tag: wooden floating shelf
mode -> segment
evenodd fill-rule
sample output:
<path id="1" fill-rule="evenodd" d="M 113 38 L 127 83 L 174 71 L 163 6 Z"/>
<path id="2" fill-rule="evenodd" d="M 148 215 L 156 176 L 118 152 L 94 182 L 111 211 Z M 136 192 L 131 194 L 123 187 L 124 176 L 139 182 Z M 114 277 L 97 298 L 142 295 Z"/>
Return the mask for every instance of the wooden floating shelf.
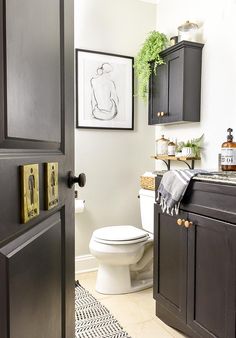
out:
<path id="1" fill-rule="evenodd" d="M 172 156 L 164 155 L 161 155 L 157 156 L 152 156 L 150 157 L 158 160 L 169 160 L 180 161 L 195 160 L 201 160 L 201 158 L 199 157 L 180 157 Z"/>
<path id="2" fill-rule="evenodd" d="M 150 157 L 157 160 L 162 160 L 166 165 L 168 170 L 170 170 L 170 165 L 171 161 L 178 161 L 183 162 L 187 165 L 189 169 L 194 169 L 194 161 L 197 160 L 201 160 L 201 158 L 199 157 L 180 157 L 164 155 L 155 155 Z M 187 161 L 191 161 L 191 165 L 187 162 Z"/>

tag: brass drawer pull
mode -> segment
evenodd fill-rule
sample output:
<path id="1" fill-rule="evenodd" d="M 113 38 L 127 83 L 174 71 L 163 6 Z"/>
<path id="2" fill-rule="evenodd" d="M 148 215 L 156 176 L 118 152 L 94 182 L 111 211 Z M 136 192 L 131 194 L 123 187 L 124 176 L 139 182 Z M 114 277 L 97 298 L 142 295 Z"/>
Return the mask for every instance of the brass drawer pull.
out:
<path id="1" fill-rule="evenodd" d="M 165 112 L 161 112 L 160 115 L 162 117 L 167 115 L 167 113 Z"/>
<path id="2" fill-rule="evenodd" d="M 180 226 L 184 225 L 185 220 L 183 219 L 177 219 L 177 224 Z"/>
<path id="3" fill-rule="evenodd" d="M 160 117 L 161 116 L 161 112 L 157 112 L 157 116 Z"/>
<path id="4" fill-rule="evenodd" d="M 190 221 L 186 220 L 184 223 L 185 228 L 188 228 L 192 226 L 194 224 Z"/>
<path id="5" fill-rule="evenodd" d="M 190 228 L 193 224 L 192 222 L 184 219 L 179 219 L 181 218 L 177 219 L 176 223 L 180 226 L 184 226 L 186 228 Z"/>

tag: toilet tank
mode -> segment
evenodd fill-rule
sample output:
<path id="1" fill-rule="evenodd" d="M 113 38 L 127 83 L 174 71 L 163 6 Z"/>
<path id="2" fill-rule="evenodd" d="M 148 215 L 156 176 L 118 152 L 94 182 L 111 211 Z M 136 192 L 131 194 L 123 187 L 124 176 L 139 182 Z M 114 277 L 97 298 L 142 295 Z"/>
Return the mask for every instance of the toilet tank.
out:
<path id="1" fill-rule="evenodd" d="M 142 228 L 147 231 L 151 233 L 155 232 L 154 231 L 154 209 L 155 195 L 155 191 L 148 190 L 144 189 L 140 189 L 139 193 L 140 201 L 140 210 L 141 214 Z"/>

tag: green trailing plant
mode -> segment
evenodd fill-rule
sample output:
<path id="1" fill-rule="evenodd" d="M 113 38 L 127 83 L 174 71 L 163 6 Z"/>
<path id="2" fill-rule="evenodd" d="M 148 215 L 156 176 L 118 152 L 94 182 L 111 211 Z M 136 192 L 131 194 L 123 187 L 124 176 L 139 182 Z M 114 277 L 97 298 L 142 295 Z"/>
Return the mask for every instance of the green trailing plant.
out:
<path id="1" fill-rule="evenodd" d="M 192 148 L 194 157 L 200 157 L 200 153 L 202 148 L 202 142 L 204 134 L 203 134 L 198 138 L 194 138 L 185 142 L 179 142 L 177 146 L 178 151 L 182 151 L 183 146 L 184 147 L 188 147 Z"/>
<path id="2" fill-rule="evenodd" d="M 152 71 L 150 63 L 152 61 L 154 61 L 154 65 L 153 70 L 156 75 L 158 65 L 164 64 L 164 60 L 160 57 L 159 53 L 167 47 L 168 39 L 166 35 L 157 31 L 153 31 L 149 33 L 149 34 L 137 56 L 135 59 L 134 66 L 135 70 L 138 80 L 138 96 L 144 100 L 146 100 L 148 91 L 148 84 L 150 75 Z"/>

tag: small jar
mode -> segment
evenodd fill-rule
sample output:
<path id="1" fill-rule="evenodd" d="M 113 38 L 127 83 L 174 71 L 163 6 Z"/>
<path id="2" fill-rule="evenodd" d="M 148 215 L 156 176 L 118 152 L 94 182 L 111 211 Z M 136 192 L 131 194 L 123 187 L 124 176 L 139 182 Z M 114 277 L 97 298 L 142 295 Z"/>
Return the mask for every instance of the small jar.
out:
<path id="1" fill-rule="evenodd" d="M 168 144 L 168 156 L 175 156 L 176 146 L 177 145 L 173 142 L 171 140 Z"/>
<path id="2" fill-rule="evenodd" d="M 178 27 L 178 40 L 179 42 L 184 40 L 191 41 L 196 41 L 196 37 L 198 29 L 199 28 L 197 24 L 193 23 L 189 22 L 191 21 L 186 21 L 184 24 Z"/>
<path id="3" fill-rule="evenodd" d="M 156 141 L 156 155 L 167 155 L 168 153 L 168 146 L 169 140 L 164 138 L 164 135 L 162 135 L 162 137 Z"/>
<path id="4" fill-rule="evenodd" d="M 170 39 L 170 45 L 172 46 L 178 43 L 178 36 L 172 36 Z"/>

